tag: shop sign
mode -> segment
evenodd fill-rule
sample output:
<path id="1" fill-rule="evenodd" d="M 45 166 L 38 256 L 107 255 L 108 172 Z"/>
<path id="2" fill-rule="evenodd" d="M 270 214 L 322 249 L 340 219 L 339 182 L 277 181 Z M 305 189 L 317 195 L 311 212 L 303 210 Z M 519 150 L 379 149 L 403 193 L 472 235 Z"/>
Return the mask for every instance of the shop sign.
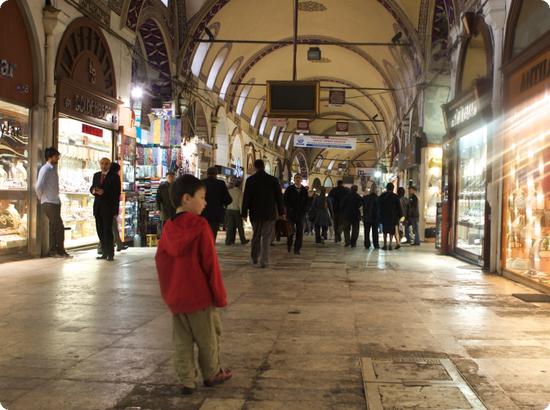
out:
<path id="1" fill-rule="evenodd" d="M 313 148 L 332 149 L 355 150 L 356 148 L 357 141 L 355 137 L 322 136 L 309 135 L 294 135 L 294 146 L 298 148 Z"/>
<path id="2" fill-rule="evenodd" d="M 7 78 L 13 78 L 16 67 L 16 65 L 17 64 L 11 63 L 6 59 L 1 59 L 0 57 L 0 76 Z"/>
<path id="3" fill-rule="evenodd" d="M 336 122 L 336 134 L 339 135 L 348 135 L 349 131 L 349 124 L 346 120 L 345 122 Z"/>
<path id="4" fill-rule="evenodd" d="M 477 79 L 472 90 L 447 104 L 443 105 L 444 117 L 447 129 L 453 131 L 485 116 L 490 116 L 490 101 L 491 81 L 487 79 Z"/>
<path id="5" fill-rule="evenodd" d="M 550 50 L 549 50 L 528 63 L 524 65 L 514 72 L 509 78 L 507 92 L 509 96 L 509 104 L 514 105 L 518 104 L 545 91 L 545 89 L 550 88 Z"/>
<path id="6" fill-rule="evenodd" d="M 118 103 L 116 100 L 103 96 L 96 95 L 89 91 L 82 89 L 66 80 L 60 82 L 58 94 L 58 108 L 59 112 L 82 121 L 104 128 L 114 130 L 118 130 Z"/>
<path id="7" fill-rule="evenodd" d="M 473 100 L 459 106 L 452 111 L 450 121 L 450 127 L 455 128 L 463 123 L 464 123 L 473 118 L 478 114 L 479 110 L 479 104 L 477 100 Z"/>
<path id="8" fill-rule="evenodd" d="M 332 107 L 341 107 L 345 105 L 346 101 L 346 96 L 345 89 L 334 89 L 329 91 L 329 106 Z"/>
<path id="9" fill-rule="evenodd" d="M 296 132 L 301 133 L 309 133 L 310 129 L 309 128 L 310 123 L 309 120 L 297 120 Z"/>
<path id="10" fill-rule="evenodd" d="M 287 119 L 285 118 L 270 118 L 269 120 L 271 124 L 272 127 L 282 127 L 286 126 L 287 122 Z"/>

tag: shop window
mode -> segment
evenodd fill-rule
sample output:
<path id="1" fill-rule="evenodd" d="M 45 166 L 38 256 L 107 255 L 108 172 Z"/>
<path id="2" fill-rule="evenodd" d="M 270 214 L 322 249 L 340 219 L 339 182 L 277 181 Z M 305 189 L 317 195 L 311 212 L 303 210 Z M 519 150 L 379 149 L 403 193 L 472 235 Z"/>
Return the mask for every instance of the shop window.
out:
<path id="1" fill-rule="evenodd" d="M 267 117 L 263 117 L 260 125 L 259 132 L 260 135 L 264 135 L 265 129 L 267 125 L 268 118 Z"/>
<path id="2" fill-rule="evenodd" d="M 227 72 L 222 84 L 222 86 L 220 90 L 220 98 L 225 101 L 226 94 L 228 89 L 235 74 L 235 73 L 239 66 L 241 61 L 239 60 L 235 62 L 234 62 Z"/>
<path id="3" fill-rule="evenodd" d="M 208 89 L 213 89 L 220 70 L 224 63 L 226 59 L 229 52 L 229 48 L 225 47 L 218 54 L 211 67 L 207 80 L 206 85 Z"/>
<path id="4" fill-rule="evenodd" d="M 263 105 L 264 101 L 262 100 L 260 101 L 258 101 L 253 111 L 250 122 L 251 126 L 255 128 L 256 124 L 258 117 L 260 111 Z"/>
<path id="5" fill-rule="evenodd" d="M 332 170 L 335 164 L 335 160 L 331 160 L 327 168 L 327 170 L 330 170 L 328 171 Z"/>
<path id="6" fill-rule="evenodd" d="M 29 166 L 28 161 L 29 139 L 29 114 L 26 108 L 7 103 L 0 100 L 0 233 L 0 255 L 22 251 L 26 249 L 28 242 L 28 217 L 29 203 L 28 196 L 29 178 L 28 174 Z"/>
<path id="7" fill-rule="evenodd" d="M 520 53 L 544 35 L 550 32 L 550 5 L 548 1 L 544 0 L 523 0 L 517 22 L 514 35 L 513 54 L 514 56 Z"/>
<path id="8" fill-rule="evenodd" d="M 246 84 L 248 85 L 244 86 L 239 97 L 238 104 L 237 102 L 236 114 L 240 116 L 242 112 L 247 99 L 250 92 L 252 88 L 252 84 Z"/>

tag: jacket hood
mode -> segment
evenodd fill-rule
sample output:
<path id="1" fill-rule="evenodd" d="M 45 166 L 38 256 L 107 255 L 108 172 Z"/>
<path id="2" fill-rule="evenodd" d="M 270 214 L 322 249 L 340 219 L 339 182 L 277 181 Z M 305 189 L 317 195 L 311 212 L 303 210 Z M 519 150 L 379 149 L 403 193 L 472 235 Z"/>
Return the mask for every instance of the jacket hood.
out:
<path id="1" fill-rule="evenodd" d="M 186 250 L 193 242 L 197 240 L 204 230 L 207 223 L 205 219 L 199 216 L 194 215 L 190 213 L 185 213 L 176 216 L 164 225 L 161 241 L 161 245 L 166 251 L 170 255 L 175 257 L 182 256 Z"/>

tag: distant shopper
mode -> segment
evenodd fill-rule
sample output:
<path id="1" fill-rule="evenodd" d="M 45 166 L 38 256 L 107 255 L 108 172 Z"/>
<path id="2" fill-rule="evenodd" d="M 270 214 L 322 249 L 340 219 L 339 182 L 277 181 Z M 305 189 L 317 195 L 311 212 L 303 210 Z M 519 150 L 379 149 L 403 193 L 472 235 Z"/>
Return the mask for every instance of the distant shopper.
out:
<path id="1" fill-rule="evenodd" d="M 205 208 L 202 216 L 206 218 L 212 230 L 215 239 L 216 239 L 220 224 L 224 222 L 225 218 L 225 207 L 231 204 L 232 200 L 225 182 L 217 178 L 218 172 L 216 167 L 212 167 L 207 169 L 207 178 L 203 182 L 206 188 L 206 208 Z"/>
<path id="2" fill-rule="evenodd" d="M 399 221 L 396 231 L 396 242 L 397 244 L 396 249 L 400 248 L 401 241 L 405 233 L 407 211 L 409 200 L 405 195 L 405 188 L 401 187 L 398 187 L 397 194 L 399 198 L 401 210 L 402 215 Z"/>
<path id="3" fill-rule="evenodd" d="M 364 245 L 366 249 L 370 249 L 371 245 L 371 236 L 374 249 L 379 249 L 379 232 L 378 227 L 379 223 L 378 218 L 378 197 L 376 192 L 377 186 L 373 183 L 370 188 L 370 194 L 363 196 L 363 212 L 364 234 Z"/>
<path id="4" fill-rule="evenodd" d="M 331 204 L 326 195 L 326 190 L 323 186 L 320 190 L 319 195 L 314 199 L 310 213 L 310 218 L 312 218 L 315 229 L 315 242 L 318 244 L 324 244 L 328 234 L 328 229 L 332 222 L 332 218 L 333 212 Z"/>
<path id="5" fill-rule="evenodd" d="M 60 157 L 59 151 L 53 147 L 45 149 L 45 158 L 46 162 L 40 169 L 35 187 L 37 197 L 41 204 L 41 207 L 48 220 L 49 226 L 49 250 L 46 256 L 53 257 L 73 258 L 65 251 L 64 242 L 64 227 L 61 215 L 61 201 L 59 195 L 59 186 L 58 165 Z"/>
<path id="6" fill-rule="evenodd" d="M 334 215 L 334 220 L 335 242 L 341 242 L 342 238 L 343 224 L 343 215 L 341 209 L 342 202 L 344 198 L 348 195 L 349 191 L 344 185 L 343 181 L 339 180 L 337 183 L 337 187 L 332 189 L 329 194 L 330 199 L 332 204 Z"/>
<path id="7" fill-rule="evenodd" d="M 259 264 L 261 268 L 265 268 L 269 261 L 269 251 L 277 216 L 284 217 L 284 211 L 283 200 L 280 183 L 276 178 L 270 175 L 265 172 L 265 165 L 263 160 L 255 160 L 254 165 L 256 172 L 247 179 L 244 192 L 242 214 L 245 220 L 250 214 L 250 218 L 253 228 L 253 234 L 251 252 L 252 264 Z"/>
<path id="8" fill-rule="evenodd" d="M 112 227 L 114 240 L 116 247 L 117 252 L 128 249 L 128 245 L 123 242 L 121 238 L 118 226 L 119 207 L 117 207 L 116 212 L 113 218 L 113 223 Z M 110 167 L 110 173 L 116 176 L 120 181 L 120 177 L 119 173 L 121 168 L 117 162 L 113 161 Z M 122 228 L 124 230 L 124 223 Z"/>
<path id="9" fill-rule="evenodd" d="M 359 232 L 361 216 L 362 199 L 358 192 L 358 185 L 353 185 L 350 192 L 348 194 L 342 201 L 341 208 L 343 219 L 343 230 L 345 242 L 345 247 L 351 246 L 352 248 L 356 247 Z"/>
<path id="10" fill-rule="evenodd" d="M 287 249 L 289 253 L 291 252 L 295 234 L 294 250 L 294 254 L 299 255 L 302 247 L 304 231 L 304 223 L 308 202 L 308 189 L 302 186 L 302 177 L 300 174 L 296 174 L 294 178 L 294 184 L 287 188 L 284 195 L 284 202 L 286 209 L 286 213 L 288 220 L 293 226 L 294 234 L 290 234 L 287 239 Z"/>
<path id="11" fill-rule="evenodd" d="M 156 198 L 157 208 L 160 213 L 160 221 L 161 221 L 159 234 L 161 234 L 164 223 L 174 216 L 176 211 L 174 206 L 171 200 L 171 195 L 170 190 L 175 178 L 175 172 L 169 171 L 166 175 L 166 181 L 162 182 L 159 186 L 157 192 Z"/>
<path id="12" fill-rule="evenodd" d="M 241 179 L 235 181 L 228 191 L 232 199 L 231 204 L 227 206 L 226 214 L 227 228 L 225 244 L 228 245 L 233 245 L 235 242 L 237 230 L 238 231 L 241 244 L 246 245 L 248 241 L 245 236 L 242 215 L 242 205 L 243 201 L 242 184 Z"/>
<path id="13" fill-rule="evenodd" d="M 205 385 L 212 386 L 223 383 L 232 377 L 232 372 L 221 367 L 220 361 L 219 340 L 221 333 L 220 318 L 215 308 L 224 308 L 227 304 L 227 294 L 224 285 L 215 248 L 214 237 L 207 221 L 200 216 L 205 206 L 206 191 L 203 182 L 191 175 L 183 175 L 175 181 L 172 191 L 174 203 L 178 205 L 176 215 L 165 223 L 164 231 L 159 243 L 155 259 L 162 297 L 172 313 L 174 347 L 176 351 L 175 360 L 176 373 L 181 384 L 183 394 L 192 394 L 196 387 L 197 371 L 195 361 L 194 345 L 197 344 L 200 369 Z"/>
<path id="14" fill-rule="evenodd" d="M 409 190 L 409 200 L 407 210 L 407 219 L 405 237 L 406 235 L 407 242 L 414 246 L 420 245 L 419 222 L 419 218 L 420 214 L 419 209 L 419 202 L 416 193 L 417 192 L 416 187 L 410 185 Z M 414 234 L 414 243 L 410 236 L 410 228 L 412 227 Z"/>
<path id="15" fill-rule="evenodd" d="M 379 197 L 378 201 L 379 219 L 383 226 L 383 231 L 384 245 L 382 249 L 387 250 L 393 250 L 392 245 L 392 240 L 395 235 L 398 223 L 402 216 L 401 205 L 398 196 L 393 192 L 395 187 L 391 182 L 386 185 L 386 191 Z M 389 238 L 389 247 L 388 244 L 388 236 Z"/>
<path id="16" fill-rule="evenodd" d="M 92 185 L 90 189 L 91 194 L 95 196 L 93 208 L 93 211 L 96 222 L 96 230 L 100 242 L 102 253 L 97 259 L 105 259 L 109 261 L 114 261 L 114 255 L 113 218 L 118 214 L 121 188 L 121 184 L 119 176 L 110 172 L 111 168 L 111 160 L 103 157 L 100 161 L 100 171 L 94 174 Z"/>

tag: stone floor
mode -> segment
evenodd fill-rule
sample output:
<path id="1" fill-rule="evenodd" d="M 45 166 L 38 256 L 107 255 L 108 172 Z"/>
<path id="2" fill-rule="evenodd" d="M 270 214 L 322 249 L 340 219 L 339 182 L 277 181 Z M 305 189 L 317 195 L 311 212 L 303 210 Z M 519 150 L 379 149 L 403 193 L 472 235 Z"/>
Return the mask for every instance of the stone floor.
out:
<path id="1" fill-rule="evenodd" d="M 332 243 L 318 248 L 308 239 L 301 257 L 289 256 L 281 243 L 274 247 L 271 267 L 262 270 L 248 264 L 248 246 L 219 247 L 224 276 L 230 297 L 229 307 L 223 311 L 223 363 L 234 370 L 234 379 L 216 388 L 200 388 L 193 396 L 179 396 L 171 363 L 170 317 L 160 298 L 153 261 L 154 249 L 131 249 L 119 255 L 114 263 L 96 261 L 92 252 L 79 252 L 72 261 L 45 259 L 2 264 L 0 272 L 0 403 L 9 410 L 60 409 L 224 409 L 364 409 L 366 405 L 361 366 L 366 357 L 385 366 L 394 359 L 448 358 L 488 409 L 544 409 L 550 404 L 550 304 L 525 303 L 511 296 L 515 292 L 531 293 L 532 291 L 498 276 L 482 274 L 478 269 L 452 258 L 436 255 L 431 244 L 391 252 L 345 249 Z M 385 387 L 384 408 L 422 408 L 392 385 Z M 451 398 L 435 389 L 439 401 L 430 408 L 452 408 Z"/>

